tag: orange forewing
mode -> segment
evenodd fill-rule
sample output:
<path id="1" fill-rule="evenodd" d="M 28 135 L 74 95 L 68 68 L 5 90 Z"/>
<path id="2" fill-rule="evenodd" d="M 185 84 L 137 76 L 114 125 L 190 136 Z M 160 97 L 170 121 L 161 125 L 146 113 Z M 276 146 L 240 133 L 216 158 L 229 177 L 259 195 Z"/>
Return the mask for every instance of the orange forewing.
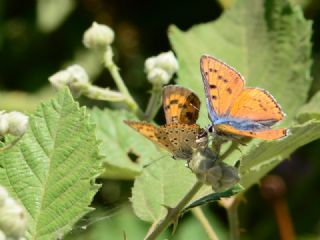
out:
<path id="1" fill-rule="evenodd" d="M 200 68 L 202 76 L 206 91 L 207 97 L 215 111 L 218 116 L 221 116 L 227 114 L 231 106 L 242 90 L 244 85 L 244 80 L 240 74 L 232 68 L 217 59 L 210 56 L 201 56 L 200 64 Z"/>
<path id="2" fill-rule="evenodd" d="M 164 86 L 163 95 L 163 106 L 165 114 L 167 124 L 174 123 L 190 124 L 194 124 L 198 118 L 199 111 L 200 107 L 200 101 L 198 97 L 190 90 L 182 87 L 170 85 L 165 87 Z"/>

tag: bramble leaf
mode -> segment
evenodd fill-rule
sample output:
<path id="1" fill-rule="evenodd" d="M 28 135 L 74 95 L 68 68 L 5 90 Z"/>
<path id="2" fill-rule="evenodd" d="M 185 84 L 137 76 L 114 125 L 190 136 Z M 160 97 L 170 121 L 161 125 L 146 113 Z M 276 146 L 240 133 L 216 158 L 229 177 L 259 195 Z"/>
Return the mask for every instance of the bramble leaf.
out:
<path id="1" fill-rule="evenodd" d="M 5 186 L 12 196 L 16 199 L 26 208 L 28 217 L 28 226 L 27 239 L 57 239 L 71 229 L 73 224 L 92 208 L 88 207 L 99 186 L 94 183 L 95 178 L 101 173 L 101 159 L 98 154 L 98 143 L 95 136 L 95 126 L 90 120 L 85 108 L 79 108 L 78 104 L 74 102 L 69 91 L 66 89 L 61 91 L 51 100 L 40 105 L 34 114 L 30 115 L 30 124 L 29 128 L 23 137 L 15 146 L 0 154 L 0 185 Z"/>
<path id="2" fill-rule="evenodd" d="M 100 177 L 118 179 L 132 179 L 141 173 L 144 166 L 153 161 L 156 161 L 170 154 L 160 150 L 154 144 L 134 130 L 132 129 L 123 122 L 125 120 L 137 120 L 134 114 L 124 110 L 113 110 L 107 109 L 101 110 L 95 107 L 91 112 L 92 119 L 93 119 L 97 126 L 97 138 L 102 141 L 100 148 L 100 154 L 104 156 L 103 167 L 104 165 L 104 172 Z"/>
<path id="3" fill-rule="evenodd" d="M 279 102 L 287 116 L 282 125 L 291 129 L 291 135 L 279 141 L 269 142 L 254 140 L 244 147 L 240 147 L 240 152 L 236 148 L 224 159 L 228 163 L 233 164 L 240 159 L 241 163 L 240 170 L 242 177 L 241 183 L 244 187 L 248 187 L 255 183 L 269 171 L 299 147 L 320 137 L 318 133 L 318 122 L 314 120 L 308 123 L 301 121 L 299 126 L 294 121 L 296 114 L 306 101 L 311 82 L 310 72 L 311 60 L 311 22 L 304 19 L 300 6 L 292 6 L 288 0 L 275 1 L 259 0 L 250 0 L 246 1 L 238 1 L 216 21 L 195 26 L 186 32 L 182 32 L 174 26 L 170 27 L 169 36 L 172 44 L 177 53 L 180 65 L 179 75 L 179 83 L 196 91 L 205 103 L 203 85 L 200 77 L 199 62 L 201 55 L 208 54 L 219 58 L 239 71 L 246 79 L 248 87 L 260 87 L 269 91 Z M 209 122 L 206 109 L 203 105 L 200 116 L 200 124 L 206 126 Z"/>

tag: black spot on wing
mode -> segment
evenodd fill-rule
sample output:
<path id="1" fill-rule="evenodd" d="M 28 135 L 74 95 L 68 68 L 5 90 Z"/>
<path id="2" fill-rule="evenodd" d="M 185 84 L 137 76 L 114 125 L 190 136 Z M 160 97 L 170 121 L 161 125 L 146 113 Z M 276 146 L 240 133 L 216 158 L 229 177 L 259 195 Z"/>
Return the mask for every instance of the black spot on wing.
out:
<path id="1" fill-rule="evenodd" d="M 171 99 L 170 104 L 178 104 L 179 101 L 176 99 L 172 100 Z"/>

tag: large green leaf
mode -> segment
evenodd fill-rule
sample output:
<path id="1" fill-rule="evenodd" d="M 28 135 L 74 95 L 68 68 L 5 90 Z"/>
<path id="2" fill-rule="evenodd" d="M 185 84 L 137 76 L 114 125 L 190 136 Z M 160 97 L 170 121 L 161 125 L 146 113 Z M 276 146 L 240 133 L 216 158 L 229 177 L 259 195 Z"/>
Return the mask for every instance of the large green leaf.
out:
<path id="1" fill-rule="evenodd" d="M 309 74 L 311 62 L 310 58 L 311 46 L 310 42 L 311 32 L 311 22 L 305 20 L 299 7 L 291 7 L 288 1 L 284 0 L 271 1 L 267 0 L 248 0 L 244 1 L 237 1 L 235 5 L 227 11 L 216 21 L 195 26 L 186 32 L 182 32 L 174 26 L 170 27 L 169 36 L 172 44 L 178 56 L 180 67 L 178 74 L 179 78 L 179 83 L 196 91 L 201 96 L 204 104 L 204 92 L 202 83 L 200 79 L 199 60 L 201 55 L 208 54 L 217 57 L 237 69 L 245 78 L 247 82 L 247 86 L 264 88 L 271 92 L 281 105 L 287 115 L 287 122 L 293 119 L 297 110 L 306 100 L 311 81 Z M 200 121 L 203 125 L 208 123 L 205 106 L 203 107 Z"/>
<path id="2" fill-rule="evenodd" d="M 137 120 L 137 118 L 130 112 L 122 110 L 114 110 L 106 109 L 102 110 L 95 108 L 90 112 L 97 126 L 97 136 L 102 142 L 100 148 L 100 152 L 104 157 L 104 171 L 101 177 L 117 179 L 132 179 L 136 176 L 139 175 L 144 165 L 170 154 L 160 151 L 154 144 L 128 126 L 122 121 L 127 120 Z"/>
<path id="3" fill-rule="evenodd" d="M 166 207 L 174 207 L 189 191 L 196 182 L 196 178 L 186 166 L 184 161 L 178 160 L 174 160 L 170 158 L 166 158 L 151 165 L 145 169 L 141 175 L 136 178 L 132 194 L 132 201 L 135 214 L 144 221 L 154 222 L 159 220 L 166 215 L 167 211 Z M 196 200 L 212 191 L 209 187 L 203 187 L 194 198 Z"/>
<path id="4" fill-rule="evenodd" d="M 238 70 L 245 77 L 247 86 L 264 88 L 271 92 L 281 105 L 287 115 L 286 120 L 281 124 L 292 129 L 290 136 L 280 141 L 266 142 L 255 140 L 241 148 L 241 152 L 236 149 L 224 159 L 227 163 L 234 164 L 237 160 L 242 159 L 240 169 L 242 176 L 241 184 L 247 188 L 258 180 L 297 148 L 320 137 L 318 130 L 318 122 L 303 123 L 297 127 L 293 121 L 298 111 L 305 102 L 311 82 L 310 73 L 311 60 L 310 56 L 311 48 L 310 40 L 311 36 L 311 22 L 304 19 L 301 10 L 298 6 L 292 7 L 287 0 L 272 1 L 268 0 L 248 0 L 244 1 L 238 1 L 216 21 L 195 26 L 186 32 L 181 31 L 175 27 L 170 27 L 169 36 L 172 44 L 177 53 L 180 64 L 179 77 L 179 83 L 196 91 L 205 103 L 203 85 L 200 79 L 199 62 L 201 55 L 208 54 L 221 59 Z M 200 117 L 200 125 L 208 125 L 207 110 L 202 106 Z"/>
<path id="5" fill-rule="evenodd" d="M 320 119 L 320 92 L 317 92 L 311 99 L 311 100 L 300 108 L 297 115 L 297 120 L 302 123 L 312 119 Z"/>
<path id="6" fill-rule="evenodd" d="M 296 126 L 290 129 L 291 133 L 289 136 L 282 140 L 271 142 L 261 142 L 255 146 L 251 146 L 243 156 L 242 158 L 240 167 L 241 179 L 240 184 L 246 188 L 250 187 L 253 184 L 258 182 L 260 178 L 266 174 L 282 161 L 282 160 L 286 158 L 294 151 L 300 147 L 310 142 L 320 138 L 320 120 L 313 120 L 300 125 Z"/>
<path id="7" fill-rule="evenodd" d="M 98 143 L 95 136 L 95 127 L 90 120 L 84 108 L 79 108 L 78 104 L 74 102 L 68 90 L 63 90 L 51 100 L 39 106 L 36 112 L 30 116 L 30 125 L 28 130 L 21 140 L 13 147 L 0 154 L 0 184 L 6 187 L 12 196 L 20 201 L 27 211 L 28 217 L 28 226 L 27 239 L 56 239 L 70 229 L 75 222 L 90 210 L 89 205 L 98 188 L 94 181 L 95 177 L 101 172 L 101 159 L 98 155 Z"/>

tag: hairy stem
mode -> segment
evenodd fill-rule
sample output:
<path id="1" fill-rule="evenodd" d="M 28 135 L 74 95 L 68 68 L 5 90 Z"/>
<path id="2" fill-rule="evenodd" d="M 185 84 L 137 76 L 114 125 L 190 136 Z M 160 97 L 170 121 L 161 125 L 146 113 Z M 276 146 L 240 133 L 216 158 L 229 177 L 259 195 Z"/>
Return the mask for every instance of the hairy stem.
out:
<path id="1" fill-rule="evenodd" d="M 234 200 L 230 206 L 226 208 L 229 225 L 230 233 L 230 240 L 239 240 L 240 238 L 239 224 L 238 213 L 238 207 L 240 202 L 239 197 L 236 197 L 235 195 Z"/>
<path id="2" fill-rule="evenodd" d="M 130 109 L 132 111 L 141 119 L 143 118 L 143 114 L 138 105 L 132 97 L 127 88 L 119 72 L 119 70 L 117 66 L 113 61 L 113 54 L 112 50 L 110 46 L 108 46 L 105 54 L 105 58 L 104 60 L 106 68 L 108 69 L 118 88 L 125 98 L 126 103 Z"/>
<path id="3" fill-rule="evenodd" d="M 150 231 L 148 233 L 144 240 L 153 240 L 157 238 L 167 227 L 179 217 L 179 214 L 182 210 L 190 201 L 203 185 L 204 184 L 198 181 L 177 205 L 176 207 L 172 208 L 168 208 L 168 212 L 165 218 L 155 227 Z"/>
<path id="4" fill-rule="evenodd" d="M 202 210 L 201 207 L 196 207 L 191 210 L 193 214 L 198 220 L 206 232 L 210 240 L 217 240 L 219 239 L 217 235 L 214 231 L 205 215 Z"/>
<path id="5" fill-rule="evenodd" d="M 145 114 L 145 120 L 147 121 L 151 121 L 155 117 L 161 106 L 162 102 L 162 85 L 157 84 L 153 84 L 153 87 L 151 91 L 151 96 L 149 100 Z"/>

